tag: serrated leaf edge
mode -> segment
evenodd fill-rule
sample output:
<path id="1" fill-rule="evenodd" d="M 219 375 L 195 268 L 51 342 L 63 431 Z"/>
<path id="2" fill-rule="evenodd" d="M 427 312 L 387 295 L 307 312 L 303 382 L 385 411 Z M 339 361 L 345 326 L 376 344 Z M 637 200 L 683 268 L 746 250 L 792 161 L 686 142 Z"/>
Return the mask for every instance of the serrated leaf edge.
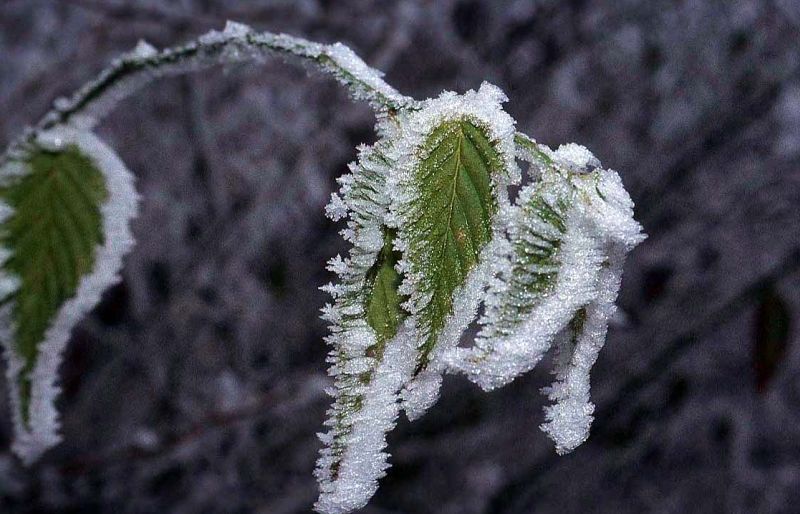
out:
<path id="1" fill-rule="evenodd" d="M 491 176 L 493 196 L 499 208 L 492 221 L 492 240 L 481 250 L 477 265 L 469 272 L 464 284 L 454 292 L 453 312 L 445 322 L 426 367 L 402 391 L 403 407 L 409 419 L 418 419 L 436 400 L 446 365 L 442 358 L 448 350 L 457 344 L 461 335 L 475 317 L 491 264 L 489 257 L 493 254 L 498 235 L 505 225 L 505 215 L 510 205 L 506 186 L 520 182 L 520 173 L 515 159 L 514 128 L 515 122 L 501 107 L 508 100 L 504 93 L 494 85 L 484 82 L 477 91 L 471 90 L 461 95 L 447 91 L 434 99 L 429 99 L 420 103 L 420 110 L 403 113 L 400 122 L 400 138 L 394 148 L 397 170 L 390 176 L 388 188 L 393 192 L 388 219 L 389 225 L 398 230 L 397 247 L 404 255 L 397 268 L 405 276 L 399 291 L 410 298 L 404 306 L 412 315 L 417 332 L 414 337 L 421 344 L 429 337 L 419 322 L 418 314 L 429 299 L 418 290 L 422 274 L 404 254 L 410 243 L 410 236 L 405 229 L 403 219 L 418 200 L 414 183 L 416 170 L 422 157 L 419 150 L 433 130 L 446 122 L 467 119 L 484 129 L 502 160 L 505 172 Z"/>
<path id="2" fill-rule="evenodd" d="M 63 352 L 74 327 L 99 301 L 106 288 L 118 280 L 123 258 L 133 246 L 134 241 L 128 223 L 137 213 L 139 197 L 134 188 L 134 178 L 115 152 L 92 133 L 67 126 L 58 126 L 38 134 L 35 144 L 45 149 L 56 150 L 74 144 L 94 163 L 105 179 L 109 197 L 100 205 L 104 243 L 97 246 L 94 269 L 80 279 L 75 295 L 61 306 L 45 333 L 44 339 L 38 346 L 38 358 L 31 376 L 31 393 L 28 424 L 23 421 L 17 378 L 24 366 L 23 360 L 16 354 L 14 344 L 13 301 L 0 308 L 0 341 L 7 359 L 7 377 L 15 436 L 11 449 L 27 465 L 38 459 L 41 454 L 61 440 L 59 415 L 54 403 L 60 391 L 57 380 Z M 2 168 L 2 180 L 6 182 L 23 173 L 17 163 L 9 163 Z M 0 272 L 0 283 L 16 279 L 4 272 Z M 2 204 L 6 216 L 13 216 L 8 205 Z"/>
<path id="3" fill-rule="evenodd" d="M 323 443 L 315 472 L 320 488 L 320 496 L 314 507 L 319 512 L 330 514 L 345 513 L 365 505 L 377 489 L 377 482 L 387 470 L 386 433 L 394 427 L 399 409 L 398 394 L 413 372 L 415 344 L 411 338 L 408 318 L 400 324 L 397 333 L 386 342 L 382 354 L 377 358 L 367 355 L 367 350 L 378 342 L 377 334 L 367 321 L 365 311 L 367 276 L 385 243 L 383 230 L 390 200 L 386 192 L 386 180 L 394 165 L 387 156 L 393 143 L 394 127 L 385 123 L 378 131 L 385 136 L 374 145 L 359 147 L 358 159 L 350 165 L 350 172 L 339 179 L 340 191 L 333 194 L 325 211 L 334 222 L 347 217 L 347 225 L 341 234 L 353 245 L 346 259 L 337 256 L 330 261 L 328 269 L 337 275 L 338 283 L 322 287 L 333 296 L 334 301 L 323 308 L 323 318 L 330 323 L 330 335 L 325 339 L 332 348 L 328 358 L 330 375 L 335 379 L 330 392 L 334 399 L 333 404 L 327 412 L 327 432 L 318 435 Z"/>

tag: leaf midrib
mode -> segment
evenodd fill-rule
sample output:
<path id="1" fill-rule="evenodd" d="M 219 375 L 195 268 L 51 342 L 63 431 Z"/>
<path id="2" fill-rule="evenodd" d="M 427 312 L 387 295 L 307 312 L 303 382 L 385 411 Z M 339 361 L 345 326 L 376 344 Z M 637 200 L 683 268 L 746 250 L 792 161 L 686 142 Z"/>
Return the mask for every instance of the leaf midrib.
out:
<path id="1" fill-rule="evenodd" d="M 464 126 L 467 120 L 458 120 L 454 130 L 457 143 L 453 152 L 447 154 L 454 156 L 453 167 L 451 172 L 452 188 L 447 209 L 446 230 L 436 236 L 437 262 L 442 263 L 446 253 L 451 247 L 455 254 L 454 259 L 459 268 L 458 276 L 465 281 L 471 269 L 465 269 L 460 254 L 461 247 L 467 246 L 456 237 L 459 232 L 453 225 L 455 209 L 459 208 L 455 201 L 460 197 L 458 192 L 460 179 L 466 181 L 478 200 L 477 205 L 483 218 L 491 218 L 483 201 L 483 197 L 470 171 L 464 163 L 465 139 L 469 139 L 468 143 L 472 145 L 487 175 L 491 174 L 490 164 L 484 162 L 481 152 L 472 141 Z M 448 307 L 446 298 L 441 294 L 434 293 L 432 300 L 440 318 L 435 325 L 431 319 L 431 334 L 423 346 L 417 371 L 421 370 L 426 364 L 441 329 L 446 322 L 447 315 L 452 314 L 452 302 Z M 463 236 L 468 242 L 468 253 L 471 253 L 476 264 L 479 257 L 478 244 L 482 227 L 474 225 L 466 209 L 462 208 L 465 232 Z M 434 291 L 448 289 L 448 275 L 440 270 L 434 282 Z M 462 203 L 468 207 L 471 202 L 462 198 Z M 457 287 L 450 292 L 451 296 Z"/>

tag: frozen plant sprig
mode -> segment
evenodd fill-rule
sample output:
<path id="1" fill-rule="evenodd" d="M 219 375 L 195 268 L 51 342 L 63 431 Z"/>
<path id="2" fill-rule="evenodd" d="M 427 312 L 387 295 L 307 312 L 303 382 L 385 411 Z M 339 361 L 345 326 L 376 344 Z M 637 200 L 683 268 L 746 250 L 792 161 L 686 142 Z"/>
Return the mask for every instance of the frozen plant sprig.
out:
<path id="1" fill-rule="evenodd" d="M 57 370 L 72 328 L 99 300 L 101 292 L 117 279 L 123 257 L 134 244 L 127 225 L 136 212 L 137 198 L 131 175 L 114 153 L 90 131 L 124 98 L 155 78 L 203 69 L 218 64 L 261 61 L 273 54 L 295 59 L 334 75 L 357 99 L 368 101 L 376 112 L 378 143 L 362 147 L 325 211 L 333 221 L 347 220 L 341 234 L 352 245 L 347 257 L 336 256 L 327 265 L 338 281 L 323 287 L 332 297 L 322 316 L 330 324 L 329 357 L 333 401 L 315 474 L 321 487 L 315 509 L 322 514 L 346 513 L 367 504 L 389 466 L 385 440 L 402 409 L 413 420 L 436 402 L 444 373 L 463 373 L 485 390 L 501 386 L 534 367 L 551 346 L 556 346 L 556 382 L 545 391 L 555 404 L 546 408 L 543 430 L 555 441 L 558 453 L 570 451 L 587 438 L 593 410 L 589 390 L 589 372 L 603 344 L 618 292 L 625 255 L 645 237 L 633 216 L 632 203 L 615 171 L 602 169 L 598 160 L 584 147 L 568 143 L 555 151 L 514 130 L 515 122 L 501 107 L 508 100 L 500 89 L 488 83 L 462 94 L 444 92 L 437 98 L 418 101 L 398 93 L 346 46 L 319 44 L 291 36 L 255 32 L 245 25 L 229 22 L 223 31 L 211 32 L 186 45 L 159 51 L 143 41 L 71 97 L 57 100 L 52 111 L 15 141 L 0 158 L 0 338 L 8 364 L 7 374 L 15 431 L 14 451 L 27 465 L 60 440 L 55 399 L 58 393 Z M 522 182 L 516 161 L 528 161 L 531 181 L 511 203 L 507 189 Z M 465 349 L 457 345 L 483 303 L 475 344 Z"/>

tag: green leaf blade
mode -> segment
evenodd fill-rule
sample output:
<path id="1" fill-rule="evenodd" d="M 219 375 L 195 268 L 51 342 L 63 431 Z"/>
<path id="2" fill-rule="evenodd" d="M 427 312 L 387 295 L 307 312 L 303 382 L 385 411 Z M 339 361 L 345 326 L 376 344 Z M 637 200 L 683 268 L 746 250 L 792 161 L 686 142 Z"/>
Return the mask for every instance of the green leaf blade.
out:
<path id="1" fill-rule="evenodd" d="M 4 292 L 0 302 L 0 339 L 7 362 L 8 388 L 12 406 L 15 436 L 12 449 L 28 465 L 59 440 L 59 416 L 54 403 L 59 392 L 58 371 L 64 350 L 74 326 L 98 303 L 105 288 L 118 280 L 123 257 L 134 244 L 128 224 L 136 212 L 138 197 L 133 186 L 133 177 L 113 151 L 90 132 L 66 126 L 58 126 L 40 133 L 0 166 L 0 288 Z"/>
<path id="2" fill-rule="evenodd" d="M 4 225 L 0 234 L 0 244 L 14 253 L 1 267 L 6 274 L 19 277 L 20 286 L 14 297 L 13 318 L 15 325 L 15 347 L 25 363 L 18 379 L 21 390 L 20 400 L 23 418 L 27 424 L 29 418 L 30 376 L 36 363 L 38 348 L 50 323 L 63 303 L 76 293 L 80 277 L 90 272 L 95 262 L 95 248 L 103 242 L 101 205 L 108 195 L 102 173 L 74 144 L 59 152 L 40 150 L 35 152 L 24 162 L 30 172 L 16 183 L 0 189 L 0 199 L 14 210 L 14 214 Z"/>
<path id="3" fill-rule="evenodd" d="M 415 171 L 414 186 L 419 192 L 416 211 L 405 230 L 410 236 L 408 257 L 416 269 L 426 270 L 418 288 L 431 298 L 418 315 L 428 335 L 421 347 L 418 363 L 418 372 L 427 366 L 440 333 L 453 310 L 453 296 L 458 288 L 463 285 L 478 262 L 481 252 L 492 237 L 492 220 L 498 209 L 498 202 L 493 193 L 493 176 L 504 172 L 503 161 L 487 130 L 473 119 L 464 117 L 444 122 L 435 128 L 425 140 L 420 150 L 425 157 L 421 159 Z"/>
<path id="4" fill-rule="evenodd" d="M 368 271 L 366 279 L 367 289 L 367 297 L 365 309 L 367 322 L 376 333 L 376 344 L 370 347 L 366 351 L 367 356 L 381 360 L 386 342 L 396 335 L 401 322 L 406 318 L 407 314 L 402 308 L 402 303 L 406 300 L 399 292 L 399 288 L 402 278 L 396 267 L 402 255 L 393 248 L 393 241 L 397 232 L 391 229 L 384 228 L 384 245 L 373 267 Z"/>

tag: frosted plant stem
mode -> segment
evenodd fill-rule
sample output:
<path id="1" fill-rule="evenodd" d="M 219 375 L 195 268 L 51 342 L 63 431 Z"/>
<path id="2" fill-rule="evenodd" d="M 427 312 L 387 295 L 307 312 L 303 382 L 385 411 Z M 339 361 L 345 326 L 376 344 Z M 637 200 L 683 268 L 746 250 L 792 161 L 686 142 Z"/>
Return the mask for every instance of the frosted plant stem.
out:
<path id="1" fill-rule="evenodd" d="M 28 465 L 61 439 L 54 400 L 58 394 L 57 369 L 74 325 L 99 302 L 103 289 L 118 279 L 123 257 L 134 243 L 127 225 L 138 205 L 132 175 L 92 130 L 119 102 L 159 77 L 183 74 L 219 65 L 261 62 L 272 56 L 290 57 L 334 76 L 358 100 L 365 100 L 376 110 L 378 143 L 362 147 L 325 211 L 333 221 L 348 219 L 341 235 L 353 245 L 347 256 L 330 259 L 328 268 L 339 280 L 323 287 L 334 300 L 323 308 L 323 318 L 330 323 L 331 405 L 315 474 L 321 488 L 316 510 L 324 514 L 345 514 L 366 505 L 389 466 L 386 437 L 402 409 L 412 421 L 436 402 L 445 371 L 462 372 L 485 389 L 500 387 L 534 366 L 554 342 L 559 349 L 555 384 L 546 390 L 555 405 L 547 408 L 544 429 L 556 443 L 558 453 L 570 451 L 587 438 L 592 417 L 588 375 L 603 344 L 619 286 L 625 255 L 645 237 L 633 216 L 633 204 L 616 172 L 604 169 L 587 148 L 571 143 L 552 149 L 515 130 L 515 122 L 501 106 L 509 99 L 499 88 L 487 83 L 465 93 L 444 92 L 437 98 L 418 101 L 401 94 L 342 43 L 322 44 L 283 34 L 257 33 L 245 25 L 228 21 L 223 31 L 212 31 L 187 44 L 159 51 L 142 40 L 69 98 L 58 99 L 48 113 L 0 155 L 0 193 L 6 186 L 7 205 L 0 201 L 0 229 L 13 228 L 7 247 L 0 248 L 0 265 L 13 257 L 12 265 L 0 272 L 0 318 L 0 344 L 6 351 L 15 427 L 14 450 Z M 97 231 L 90 225 L 97 208 L 90 202 L 73 202 L 89 212 L 85 240 L 99 243 L 80 254 L 92 269 L 73 275 L 77 285 L 58 277 L 80 269 L 68 257 L 41 265 L 37 253 L 80 238 L 76 228 L 60 224 L 28 248 L 16 237 L 59 203 L 20 182 L 28 174 L 65 177 L 76 164 L 62 155 L 70 148 L 85 158 L 78 167 L 102 184 L 109 197 L 99 208 Z M 484 304 L 474 347 L 458 347 L 461 337 Z M 522 182 L 517 160 L 529 163 L 530 182 L 511 203 L 508 187 Z M 33 157 L 65 158 L 56 174 Z M 29 282 L 46 271 L 47 296 Z M 44 317 L 39 302 L 55 314 Z M 37 309 L 32 316 L 18 305 Z"/>
<path id="2" fill-rule="evenodd" d="M 355 98 L 368 101 L 377 111 L 390 112 L 414 107 L 417 101 L 401 94 L 383 80 L 380 72 L 369 67 L 345 45 L 338 43 L 327 45 L 288 35 L 267 32 L 255 33 L 248 26 L 228 21 L 224 31 L 212 31 L 185 45 L 158 50 L 143 41 L 131 52 L 115 60 L 94 79 L 83 86 L 69 99 L 63 98 L 56 101 L 54 106 L 33 128 L 29 128 L 0 158 L 0 164 L 5 163 L 13 152 L 35 140 L 37 134 L 60 125 L 76 125 L 83 129 L 91 129 L 120 102 L 156 78 L 202 70 L 217 65 L 253 61 L 259 62 L 273 56 L 294 57 L 333 75 L 342 83 L 348 87 Z"/>

